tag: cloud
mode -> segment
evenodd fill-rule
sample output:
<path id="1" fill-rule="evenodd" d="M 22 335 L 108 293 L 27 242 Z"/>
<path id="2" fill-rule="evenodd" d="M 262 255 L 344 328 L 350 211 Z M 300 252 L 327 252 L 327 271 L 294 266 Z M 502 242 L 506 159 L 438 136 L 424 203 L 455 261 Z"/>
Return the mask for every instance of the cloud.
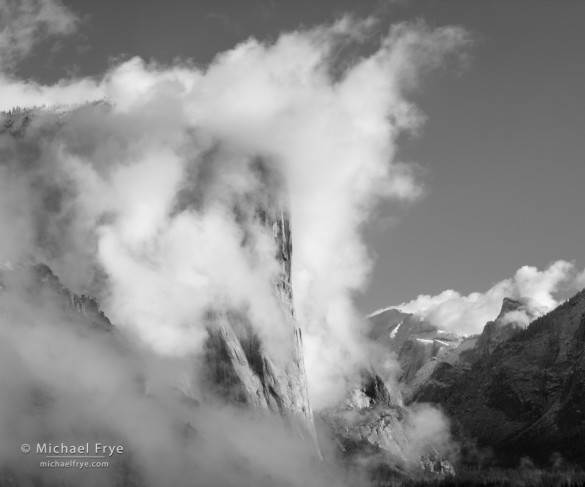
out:
<path id="1" fill-rule="evenodd" d="M 495 319 L 499 313 L 505 297 L 523 300 L 528 304 L 528 314 L 519 311 L 505 318 L 509 321 L 514 320 L 525 325 L 535 317 L 557 306 L 560 302 L 560 293 L 570 291 L 574 292 L 582 287 L 583 273 L 579 274 L 573 263 L 560 260 L 550 264 L 546 269 L 539 271 L 536 267 L 524 266 L 517 270 L 513 277 L 499 282 L 483 293 L 475 292 L 468 295 L 463 295 L 453 290 L 447 290 L 435 296 L 421 295 L 409 302 L 395 307 L 404 311 L 419 315 L 440 328 L 463 334 L 471 334 L 480 333 L 487 322 Z"/>
<path id="2" fill-rule="evenodd" d="M 345 485 L 337 473 L 312 460 L 306 444 L 290 433 L 282 421 L 214 402 L 203 402 L 191 379 L 193 375 L 193 360 L 163 357 L 130 341 L 117 329 L 107 332 L 93 326 L 80 314 L 67 307 L 67 302 L 52 289 L 30 275 L 26 266 L 17 266 L 12 270 L 3 269 L 0 299 L 0 390 L 4 399 L 0 413 L 0 478 L 24 484 L 33 476 L 41 476 L 44 482 L 55 484 L 96 485 L 117 485 L 121 482 L 150 486 L 171 485 L 180 487 L 194 484 L 208 486 Z M 108 458 L 109 468 L 71 468 L 39 469 L 39 462 L 48 460 L 35 452 L 36 442 L 73 445 L 101 443 L 122 446 L 125 454 Z M 20 445 L 24 442 L 31 444 L 34 450 L 28 455 L 20 454 Z"/>
<path id="3" fill-rule="evenodd" d="M 52 39 L 73 34 L 80 24 L 80 20 L 73 11 L 68 8 L 59 0 L 0 0 L 0 110 L 6 111 L 18 107 L 49 106 L 62 106 L 73 105 L 103 98 L 104 94 L 100 81 L 88 78 L 78 79 L 63 79 L 53 85 L 44 85 L 33 80 L 21 80 L 13 74 L 20 62 L 32 53 L 37 46 L 48 42 Z"/>
<path id="4" fill-rule="evenodd" d="M 409 440 L 409 446 L 405 453 L 409 464 L 418 466 L 422 455 L 426 458 L 432 457 L 434 452 L 438 452 L 443 459 L 457 460 L 459 456 L 459 445 L 453 440 L 450 421 L 441 410 L 432 405 L 425 403 L 413 403 L 408 407 L 409 415 L 406 431 L 407 436 Z"/>
<path id="5" fill-rule="evenodd" d="M 576 284 L 578 287 L 579 288 L 585 288 L 585 270 L 584 270 L 576 276 Z"/>
<path id="6" fill-rule="evenodd" d="M 36 45 L 52 37 L 72 34 L 77 28 L 79 21 L 78 17 L 59 0 L 0 0 L 0 71 L 5 72 L 10 70 L 33 50 Z"/>
<path id="7" fill-rule="evenodd" d="M 267 250 L 272 239 L 261 227 L 250 225 L 243 229 L 232 208 L 247 212 L 258 202 L 261 187 L 252 165 L 259 158 L 279 169 L 287 182 L 293 233 L 293 282 L 296 312 L 304 333 L 311 396 L 316 408 L 323 407 L 341 395 L 345 376 L 369 360 L 360 339 L 363 319 L 354 307 L 353 295 L 366 287 L 372 263 L 360 230 L 380 199 L 416 200 L 422 192 L 412 167 L 396 160 L 396 138 L 402 133 L 417 130 L 425 119 L 406 96 L 419 86 L 420 77 L 466 47 L 469 37 L 459 28 L 430 29 L 420 23 L 394 25 L 374 51 L 335 70 L 337 45 L 360 42 L 368 36 L 372 20 L 357 21 L 348 17 L 328 25 L 282 34 L 273 44 L 250 39 L 219 55 L 204 69 L 186 63 L 164 66 L 134 58 L 115 66 L 99 79 L 71 79 L 52 86 L 4 80 L 12 96 L 1 101 L 29 105 L 70 103 L 105 98 L 110 104 L 37 114 L 18 147 L 4 137 L 2 144 L 7 165 L 5 182 L 19 188 L 6 197 L 5 206 L 23 213 L 18 233 L 7 234 L 1 248 L 10 255 L 8 248 L 49 262 L 70 287 L 99 295 L 110 317 L 161 353 L 182 354 L 200 347 L 204 326 L 200 316 L 215 302 L 229 302 L 249 309 L 261 334 L 276 343 L 284 328 L 269 284 L 277 266 Z M 22 152 L 27 143 L 35 157 L 23 173 Z M 16 219 L 13 212 L 4 217 L 3 228 Z M 245 235 L 253 235 L 247 248 L 240 246 Z"/>
<path id="8" fill-rule="evenodd" d="M 90 79 L 72 80 L 63 80 L 54 85 L 46 86 L 30 80 L 23 81 L 14 79 L 0 72 L 0 110 L 8 111 L 16 107 L 25 107 L 44 106 L 48 107 L 74 105 L 90 101 L 103 99 L 104 93 L 99 81 Z"/>
<path id="9" fill-rule="evenodd" d="M 431 29 L 420 23 L 394 25 L 375 48 L 346 64 L 338 58 L 339 47 L 353 44 L 361 48 L 374 22 L 345 17 L 332 24 L 284 33 L 271 43 L 249 38 L 201 68 L 185 62 L 166 66 L 136 58 L 114 65 L 100 77 L 67 79 L 50 86 L 0 75 L 0 106 L 73 105 L 4 114 L 0 139 L 0 261 L 17 270 L 31 262 L 46 262 L 72 291 L 96 296 L 126 348 L 109 347 L 108 340 L 82 328 L 77 318 L 61 311 L 53 300 L 28 303 L 20 294 L 0 293 L 0 332 L 22 365 L 17 375 L 0 373 L 0 391 L 16 392 L 13 406 L 0 419 L 7 436 L 12 416 L 19 428 L 11 437 L 15 446 L 25 433 L 85 435 L 108 426 L 130 442 L 152 485 L 177 484 L 198 477 L 203 485 L 275 485 L 280 478 L 292 485 L 344 485 L 338 478 L 306 457 L 306 446 L 280 427 L 218 404 L 200 406 L 195 413 L 183 401 L 203 394 L 195 377 L 211 309 L 237 309 L 246 315 L 270 357 L 285 360 L 292 331 L 274 286 L 282 265 L 276 258 L 273 228 L 264 224 L 260 215 L 287 213 L 292 225 L 292 279 L 295 313 L 302 328 L 311 403 L 317 410 L 335 403 L 345 394 L 346 380 L 371 360 L 361 334 L 364 323 L 352 300 L 367 284 L 372 262 L 362 236 L 362 227 L 381 200 L 415 201 L 423 192 L 413 167 L 396 158 L 398 135 L 417 131 L 425 119 L 408 98 L 432 69 L 459 55 L 469 42 L 466 32 L 456 28 Z M 29 389 L 36 383 L 46 384 L 58 407 L 51 408 L 51 432 L 32 420 L 24 407 Z M 38 34 L 33 35 L 8 57 L 13 60 L 31 51 Z M 204 439 L 197 448 L 184 439 L 186 424 Z M 68 33 L 75 20 L 52 26 L 52 33 Z M 168 389 L 186 388 L 186 394 L 175 397 Z"/>

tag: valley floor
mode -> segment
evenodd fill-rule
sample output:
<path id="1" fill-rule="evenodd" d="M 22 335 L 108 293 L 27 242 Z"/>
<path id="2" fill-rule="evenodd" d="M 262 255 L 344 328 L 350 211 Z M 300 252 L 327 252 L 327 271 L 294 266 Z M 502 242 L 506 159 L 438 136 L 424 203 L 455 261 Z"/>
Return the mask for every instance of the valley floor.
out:
<path id="1" fill-rule="evenodd" d="M 477 469 L 460 472 L 456 477 L 449 477 L 441 479 L 411 481 L 401 484 L 401 487 L 425 487 L 429 486 L 446 487 L 480 486 L 493 487 L 585 487 L 585 471 L 579 470 L 572 470 L 564 471 L 560 470 L 522 469 L 510 469 L 490 468 L 481 470 Z M 385 484 L 379 483 L 380 487 Z M 388 484 L 389 487 L 394 484 Z"/>

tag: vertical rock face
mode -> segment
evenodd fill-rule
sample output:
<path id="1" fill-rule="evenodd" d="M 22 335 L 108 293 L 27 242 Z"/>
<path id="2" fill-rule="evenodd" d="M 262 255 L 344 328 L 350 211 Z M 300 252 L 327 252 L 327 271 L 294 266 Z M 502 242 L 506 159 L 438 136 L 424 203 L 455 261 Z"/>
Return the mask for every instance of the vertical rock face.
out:
<path id="1" fill-rule="evenodd" d="M 315 427 L 309 400 L 302 345 L 302 332 L 295 318 L 291 280 L 292 244 L 290 225 L 286 212 L 276 196 L 269 196 L 268 206 L 257 208 L 252 215 L 265 229 L 271 231 L 276 249 L 276 258 L 280 267 L 273 283 L 274 297 L 282 313 L 282 322 L 288 328 L 285 335 L 289 337 L 289 343 L 283 344 L 283 356 L 277 356 L 266 347 L 255 331 L 254 325 L 244 311 L 231 309 L 215 310 L 210 314 L 209 336 L 205 349 L 205 361 L 208 373 L 208 383 L 216 394 L 230 402 L 247 406 L 260 411 L 268 411 L 279 414 L 298 432 L 317 447 Z"/>
<path id="2" fill-rule="evenodd" d="M 496 320 L 487 323 L 477 342 L 476 349 L 477 347 L 478 358 L 491 354 L 496 347 L 513 337 L 517 332 L 523 328 L 516 320 L 509 318 L 513 312 L 528 313 L 528 307 L 522 302 L 508 298 L 504 298 L 501 310 Z"/>

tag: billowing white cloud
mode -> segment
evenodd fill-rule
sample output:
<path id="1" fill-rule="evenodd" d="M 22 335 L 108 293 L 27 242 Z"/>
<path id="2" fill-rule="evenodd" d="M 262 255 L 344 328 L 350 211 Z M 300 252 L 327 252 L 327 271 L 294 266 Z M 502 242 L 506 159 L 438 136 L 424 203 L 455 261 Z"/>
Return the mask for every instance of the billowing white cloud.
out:
<path id="1" fill-rule="evenodd" d="M 0 293 L 0 336 L 23 364 L 17 376 L 0 372 L 0 389 L 16 399 L 0 417 L 0 431 L 7 432 L 16 423 L 9 448 L 0 455 L 13 457 L 23 434 L 44 430 L 41 424 L 32 423 L 21 405 L 31 383 L 47 383 L 58 402 L 50 417 L 56 425 L 84 432 L 107 427 L 128 438 L 152 485 L 189 483 L 195 475 L 204 485 L 273 485 L 275 477 L 293 485 L 344 485 L 337 475 L 321 479 L 327 472 L 306 457 L 306 445 L 267 419 L 261 422 L 229 409 L 188 408 L 182 395 L 174 396 L 181 373 L 191 377 L 206 335 L 207 313 L 214 309 L 244 309 L 263 345 L 277 361 L 293 338 L 273 285 L 279 269 L 272 229 L 260 222 L 256 210 L 276 211 L 281 201 L 290 211 L 293 240 L 293 284 L 295 312 L 302 327 L 311 402 L 316 410 L 332 404 L 345 392 L 346 380 L 370 360 L 361 336 L 363 320 L 353 304 L 353 295 L 366 286 L 372 261 L 361 235 L 361 227 L 381 198 L 415 201 L 422 193 L 413 167 L 396 159 L 397 136 L 418 129 L 425 119 L 407 97 L 418 86 L 420 77 L 466 45 L 468 36 L 459 28 L 430 29 L 421 24 L 394 25 L 377 46 L 348 65 L 337 63 L 337 47 L 367 39 L 373 21 L 344 18 L 332 24 L 283 34 L 272 43 L 251 39 L 218 56 L 204 69 L 187 62 L 164 66 L 134 58 L 112 67 L 99 78 L 66 79 L 51 87 L 9 76 L 10 61 L 0 69 L 0 108 L 64 105 L 72 106 L 3 115 L 0 139 L 0 263 L 21 270 L 21 262 L 47 262 L 70 290 L 95 295 L 123 337 L 138 337 L 141 347 L 120 350 L 81 326 L 51 300 L 30 305 L 17 294 Z M 16 60 L 34 47 L 37 27 L 50 15 L 31 10 L 27 21 L 33 29 L 5 59 Z M 57 2 L 28 2 L 23 5 L 51 6 L 63 16 L 47 32 L 68 34 L 76 22 Z M 413 459 L 428 441 L 425 417 L 413 423 Z M 286 190 L 264 182 L 263 164 L 285 179 Z M 442 442 L 447 423 L 431 414 L 428 421 L 438 424 L 433 434 Z M 202 435 L 204 447 L 194 450 L 184 438 L 190 434 Z"/>
<path id="2" fill-rule="evenodd" d="M 186 63 L 163 67 L 134 58 L 114 67 L 99 80 L 73 79 L 51 86 L 3 80 L 12 97 L 0 99 L 0 104 L 47 105 L 105 98 L 111 105 L 98 105 L 95 110 L 80 109 L 52 117 L 40 114 L 30 128 L 32 135 L 53 131 L 53 140 L 42 136 L 41 165 L 35 168 L 35 184 L 17 171 L 24 208 L 35 216 L 22 222 L 20 244 L 1 246 L 47 259 L 72 288 L 84 290 L 95 283 L 93 268 L 99 268 L 106 286 L 98 291 L 113 321 L 135 332 L 160 353 L 186 353 L 199 346 L 204 332 L 200 317 L 211 304 L 222 300 L 248 306 L 266 340 L 282 332 L 269 283 L 277 265 L 269 252 L 270 238 L 262 228 L 247 228 L 254 236 L 254 251 L 241 247 L 242 230 L 229 210 L 257 192 L 258 182 L 249 166 L 259 157 L 278 167 L 287 180 L 293 236 L 293 285 L 297 315 L 304 332 L 311 398 L 318 409 L 336 400 L 345 386 L 345 377 L 368 359 L 360 338 L 363 320 L 353 304 L 353 294 L 365 288 L 372 263 L 360 230 L 380 198 L 415 200 L 422 192 L 411 166 L 396 160 L 396 139 L 400 133 L 417 130 L 425 119 L 406 96 L 419 85 L 419 77 L 467 44 L 467 35 L 459 28 L 430 29 L 422 24 L 402 24 L 392 27 L 374 50 L 344 67 L 336 66 L 335 50 L 342 43 L 358 42 L 367 36 L 372 20 L 358 21 L 346 17 L 331 25 L 284 33 L 273 44 L 251 39 L 218 56 L 204 69 Z M 38 184 L 51 186 L 62 198 L 53 215 L 38 192 Z M 44 237 L 53 247 L 49 253 L 34 240 L 40 221 L 47 226 Z M 185 194 L 194 199 L 204 191 L 209 205 L 179 204 Z M 211 185 L 203 179 L 211 166 L 218 176 Z"/>
<path id="3" fill-rule="evenodd" d="M 524 266 L 517 270 L 513 277 L 496 283 L 484 293 L 475 292 L 465 296 L 454 290 L 447 290 L 435 296 L 421 295 L 409 302 L 395 307 L 404 311 L 419 315 L 440 328 L 463 334 L 480 333 L 487 322 L 495 319 L 498 315 L 505 297 L 524 301 L 528 307 L 527 313 L 521 311 L 509 313 L 504 319 L 526 325 L 535 316 L 550 310 L 559 305 L 559 291 L 575 291 L 583 287 L 583 273 L 579 274 L 573 263 L 560 260 L 550 264 L 547 268 L 541 271 L 531 266 Z"/>

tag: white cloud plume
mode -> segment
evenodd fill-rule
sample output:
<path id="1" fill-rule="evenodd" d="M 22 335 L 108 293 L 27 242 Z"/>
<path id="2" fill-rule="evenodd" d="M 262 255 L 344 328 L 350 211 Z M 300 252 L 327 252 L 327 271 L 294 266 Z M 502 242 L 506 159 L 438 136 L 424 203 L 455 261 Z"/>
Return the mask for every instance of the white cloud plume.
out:
<path id="1" fill-rule="evenodd" d="M 334 24 L 281 35 L 272 45 L 251 39 L 216 57 L 205 70 L 189 65 L 160 66 L 135 58 L 112 68 L 101 80 L 70 80 L 51 87 L 25 82 L 4 82 L 11 92 L 0 104 L 49 104 L 106 98 L 112 105 L 106 109 L 79 110 L 33 121 L 31 132 L 42 139 L 41 165 L 35 168 L 36 186 L 19 174 L 23 206 L 36 216 L 22 224 L 18 250 L 41 252 L 33 238 L 40 220 L 45 222 L 52 251 L 40 253 L 74 289 L 87 289 L 95 265 L 106 274 L 107 289 L 99 291 L 109 314 L 119 325 L 130 328 L 159 351 L 169 353 L 185 352 L 199 345 L 202 332 L 197 319 L 212 302 L 223 299 L 249 305 L 263 334 L 279 334 L 266 284 L 276 264 L 268 258 L 259 265 L 241 246 L 242 231 L 226 209 L 238 198 L 255 190 L 254 176 L 246 167 L 259 156 L 282 168 L 289 187 L 294 244 L 293 281 L 297 314 L 305 331 L 306 361 L 312 398 L 316 407 L 325 406 L 342 393 L 343 376 L 368 359 L 359 339 L 362 318 L 354 307 L 352 296 L 366 285 L 371 263 L 360 229 L 379 198 L 416 199 L 421 191 L 410 166 L 395 160 L 397 134 L 417 129 L 424 119 L 405 95 L 418 84 L 418 76 L 467 43 L 466 33 L 456 28 L 431 30 L 420 24 L 394 25 L 376 50 L 333 75 L 334 49 L 341 42 L 359 42 L 372 24 L 345 18 Z M 219 168 L 219 186 L 205 189 L 215 201 L 211 207 L 177 209 L 178 198 L 210 168 Z M 47 194 L 38 195 L 37 186 L 48 182 L 62 200 L 54 214 L 45 215 Z M 270 240 L 260 229 L 253 229 L 257 249 L 265 248 Z M 52 131 L 52 140 L 42 137 L 46 130 Z M 12 154 L 15 169 L 20 155 Z"/>
<path id="2" fill-rule="evenodd" d="M 440 328 L 463 334 L 471 334 L 480 333 L 487 322 L 495 319 L 500 311 L 504 297 L 523 300 L 528 306 L 530 317 L 521 311 L 506 317 L 507 321 L 513 320 L 525 326 L 534 315 L 541 314 L 557 306 L 561 299 L 559 295 L 561 291 L 576 291 L 583 286 L 583 273 L 579 274 L 573 263 L 560 260 L 550 264 L 546 269 L 539 271 L 536 267 L 524 266 L 517 270 L 513 277 L 496 283 L 484 293 L 475 292 L 465 296 L 454 290 L 447 290 L 435 296 L 421 295 L 409 302 L 395 307 L 404 311 L 419 315 Z"/>

